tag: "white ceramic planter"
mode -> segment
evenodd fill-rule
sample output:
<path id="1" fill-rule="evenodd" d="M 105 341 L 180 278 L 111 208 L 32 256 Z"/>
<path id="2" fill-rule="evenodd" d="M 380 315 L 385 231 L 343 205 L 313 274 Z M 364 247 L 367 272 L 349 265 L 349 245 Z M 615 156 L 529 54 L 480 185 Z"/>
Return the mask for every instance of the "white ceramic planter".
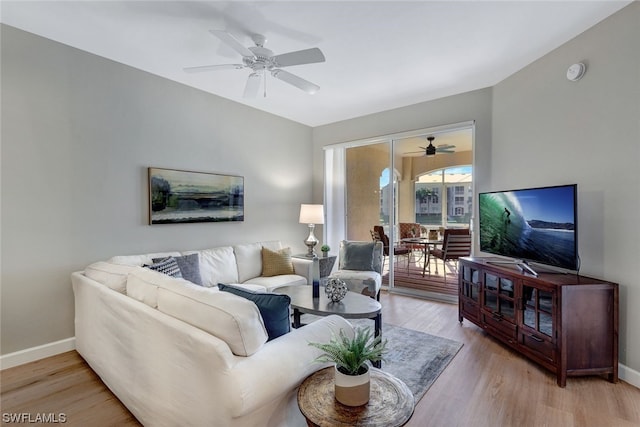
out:
<path id="1" fill-rule="evenodd" d="M 369 370 L 363 374 L 354 376 L 352 375 L 346 375 L 342 373 L 335 367 L 335 396 L 337 401 L 347 406 L 360 406 L 365 404 L 369 401 L 370 391 L 370 375 Z"/>

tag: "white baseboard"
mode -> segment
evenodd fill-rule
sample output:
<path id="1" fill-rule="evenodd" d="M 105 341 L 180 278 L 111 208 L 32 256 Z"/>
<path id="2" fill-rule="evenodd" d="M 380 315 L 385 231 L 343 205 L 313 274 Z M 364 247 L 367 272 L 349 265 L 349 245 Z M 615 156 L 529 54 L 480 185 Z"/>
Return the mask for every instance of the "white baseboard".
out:
<path id="1" fill-rule="evenodd" d="M 75 337 L 71 337 L 66 339 L 34 347 L 0 356 L 0 369 L 2 370 L 17 366 L 49 357 L 69 351 L 75 350 Z"/>
<path id="2" fill-rule="evenodd" d="M 634 370 L 624 365 L 619 364 L 619 379 L 624 381 L 640 389 L 640 372 Z"/>

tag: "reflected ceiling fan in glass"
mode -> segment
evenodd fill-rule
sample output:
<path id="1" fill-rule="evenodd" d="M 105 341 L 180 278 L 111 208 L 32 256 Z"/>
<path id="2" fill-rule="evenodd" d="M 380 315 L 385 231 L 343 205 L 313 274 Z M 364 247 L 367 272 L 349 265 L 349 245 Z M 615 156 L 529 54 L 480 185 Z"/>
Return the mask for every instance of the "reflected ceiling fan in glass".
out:
<path id="1" fill-rule="evenodd" d="M 445 144 L 437 146 L 437 147 L 433 145 L 433 141 L 435 140 L 435 136 L 428 136 L 427 139 L 429 143 L 426 147 L 418 146 L 422 150 L 418 151 L 406 152 L 403 154 L 415 154 L 422 153 L 426 156 L 432 156 L 437 153 L 448 154 L 456 153 L 454 149 L 457 146 L 449 144 Z"/>

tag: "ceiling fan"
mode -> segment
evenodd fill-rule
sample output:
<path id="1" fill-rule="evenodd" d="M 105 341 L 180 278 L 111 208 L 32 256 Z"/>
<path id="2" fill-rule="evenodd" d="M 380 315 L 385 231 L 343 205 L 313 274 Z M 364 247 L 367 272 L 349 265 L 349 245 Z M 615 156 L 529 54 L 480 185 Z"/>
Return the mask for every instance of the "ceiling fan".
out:
<path id="1" fill-rule="evenodd" d="M 435 136 L 426 137 L 430 144 L 426 147 L 419 147 L 421 151 L 408 152 L 404 154 L 424 153 L 425 156 L 432 156 L 437 153 L 450 154 L 456 152 L 453 150 L 455 147 L 455 145 L 447 144 L 440 145 L 437 147 L 433 145 L 433 141 L 435 140 Z"/>
<path id="2" fill-rule="evenodd" d="M 230 69 L 239 69 L 248 68 L 252 71 L 247 80 L 244 91 L 244 98 L 252 98 L 256 97 L 260 88 L 261 80 L 265 82 L 264 96 L 266 97 L 266 78 L 269 73 L 274 77 L 298 88 L 310 94 L 316 93 L 321 87 L 287 71 L 280 69 L 284 67 L 314 63 L 325 62 L 325 57 L 319 48 L 313 48 L 276 55 L 270 50 L 264 47 L 266 40 L 264 36 L 257 34 L 252 35 L 252 39 L 255 45 L 247 48 L 230 33 L 222 30 L 210 30 L 210 32 L 242 56 L 242 63 L 230 64 L 209 65 L 183 68 L 185 72 L 191 73 Z"/>

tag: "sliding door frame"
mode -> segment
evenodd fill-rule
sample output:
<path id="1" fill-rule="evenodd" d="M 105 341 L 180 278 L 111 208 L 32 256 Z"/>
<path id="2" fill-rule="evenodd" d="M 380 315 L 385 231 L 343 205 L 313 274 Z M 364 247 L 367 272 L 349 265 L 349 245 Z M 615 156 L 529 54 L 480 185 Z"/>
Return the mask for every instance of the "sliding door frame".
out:
<path id="1" fill-rule="evenodd" d="M 463 129 L 471 129 L 472 133 L 472 150 L 474 150 L 475 144 L 475 120 L 467 121 L 418 129 L 362 139 L 349 141 L 323 146 L 325 171 L 324 172 L 324 186 L 325 204 L 329 203 L 327 189 L 331 186 L 326 181 L 332 178 L 327 175 L 327 155 L 326 151 L 329 149 L 344 149 L 346 154 L 346 149 L 370 145 L 386 143 L 389 144 L 389 162 L 390 180 L 393 186 L 393 176 L 395 169 L 395 142 L 401 139 L 415 137 L 423 135 L 441 133 Z M 389 239 L 391 243 L 396 240 L 394 223 L 396 224 L 395 212 L 394 205 L 396 197 L 388 197 L 389 222 L 391 226 L 389 228 Z M 394 288 L 394 261 L 393 251 L 390 251 L 388 263 L 389 263 L 389 292 L 416 294 L 411 290 L 404 289 L 400 292 Z M 345 188 L 342 203 L 343 208 L 342 217 L 342 222 L 345 223 L 343 240 L 347 235 L 347 227 L 348 221 L 346 208 L 348 195 Z M 324 236 L 324 241 L 327 241 L 326 228 L 323 230 Z M 439 299 L 437 295 L 426 295 L 435 299 Z M 330 209 L 330 207 L 325 206 L 325 209 Z M 475 187 L 472 193 L 475 194 Z M 342 166 L 346 168 L 346 163 Z M 473 225 L 473 215 L 471 222 Z M 475 155 L 473 164 L 475 164 Z M 343 172 L 346 177 L 346 171 Z M 471 185 L 475 186 L 475 182 Z M 421 294 L 419 296 L 426 296 Z"/>

